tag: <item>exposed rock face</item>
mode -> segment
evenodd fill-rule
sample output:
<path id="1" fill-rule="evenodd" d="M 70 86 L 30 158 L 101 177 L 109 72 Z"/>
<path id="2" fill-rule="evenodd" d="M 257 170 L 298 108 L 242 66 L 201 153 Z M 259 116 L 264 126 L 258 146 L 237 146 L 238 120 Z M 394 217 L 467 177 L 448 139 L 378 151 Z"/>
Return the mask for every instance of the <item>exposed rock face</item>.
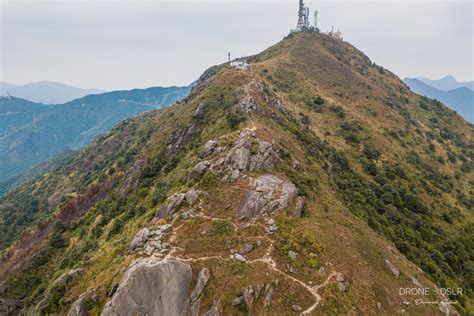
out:
<path id="1" fill-rule="evenodd" d="M 126 178 L 120 189 L 120 194 L 125 194 L 130 187 L 137 179 L 142 169 L 143 163 L 144 165 L 144 160 L 140 159 L 134 162 L 131 172 L 128 173 Z"/>
<path id="2" fill-rule="evenodd" d="M 68 313 L 68 316 L 88 316 L 89 314 L 87 307 L 86 301 L 89 300 L 94 301 L 98 300 L 98 293 L 96 289 L 92 289 L 94 290 L 91 290 L 81 294 L 77 300 L 72 304 L 70 309 Z"/>
<path id="3" fill-rule="evenodd" d="M 169 250 L 169 245 L 162 241 L 163 234 L 167 231 L 172 227 L 170 224 L 165 224 L 160 226 L 155 230 L 150 231 L 149 229 L 145 227 L 138 232 L 132 241 L 130 247 L 130 251 L 138 252 L 143 255 L 150 255 L 153 253 L 158 252 L 157 255 L 161 256 Z"/>
<path id="4" fill-rule="evenodd" d="M 44 293 L 42 298 L 38 303 L 31 311 L 32 312 L 28 312 L 25 314 L 30 314 L 37 315 L 40 309 L 45 305 L 48 300 L 52 290 L 53 289 L 64 285 L 75 280 L 84 270 L 83 268 L 80 268 L 76 269 L 70 270 L 62 274 L 57 278 L 54 281 L 48 289 Z"/>
<path id="5" fill-rule="evenodd" d="M 243 303 L 244 303 L 249 311 L 251 311 L 253 303 L 258 300 L 261 294 L 265 295 L 264 296 L 264 306 L 268 306 L 271 305 L 272 298 L 273 292 L 273 286 L 269 283 L 265 284 L 261 283 L 254 286 L 249 286 L 243 289 L 240 296 L 236 297 L 231 303 L 234 307 Z"/>
<path id="6" fill-rule="evenodd" d="M 235 105 L 236 109 L 249 113 L 253 111 L 258 111 L 259 108 L 257 103 L 254 99 L 254 98 L 249 95 L 246 95 L 239 103 Z"/>
<path id="7" fill-rule="evenodd" d="M 191 190 L 185 193 L 175 193 L 168 199 L 168 203 L 164 204 L 157 212 L 155 216 L 162 218 L 173 215 L 182 204 L 185 200 L 189 205 L 193 205 L 198 199 L 199 195 L 205 193 L 201 191 Z"/>
<path id="8" fill-rule="evenodd" d="M 387 259 L 385 259 L 385 263 L 386 265 L 395 276 L 397 278 L 399 277 L 400 273 L 400 271 Z"/>
<path id="9" fill-rule="evenodd" d="M 217 141 L 213 140 L 208 140 L 210 141 L 207 141 L 203 148 L 203 149 L 199 155 L 200 158 L 204 158 L 211 155 L 217 147 L 218 144 Z"/>
<path id="10" fill-rule="evenodd" d="M 196 179 L 202 177 L 207 169 L 212 165 L 210 161 L 206 160 L 205 160 L 196 164 L 193 168 L 189 174 L 188 178 L 191 179 Z"/>
<path id="11" fill-rule="evenodd" d="M 280 159 L 277 151 L 272 144 L 257 137 L 256 133 L 250 129 L 245 129 L 240 133 L 238 138 L 230 149 L 223 155 L 218 158 L 209 160 L 203 160 L 199 162 L 194 166 L 189 175 L 189 179 L 196 179 L 202 176 L 208 169 L 213 170 L 217 168 L 222 168 L 230 177 L 230 179 L 235 179 L 243 173 L 247 171 L 269 170 L 273 170 L 277 161 Z M 199 156 L 202 159 L 225 150 L 225 147 L 219 147 L 219 140 L 209 140 L 204 146 Z M 226 137 L 221 138 L 226 140 Z"/>
<path id="12" fill-rule="evenodd" d="M 210 273 L 209 269 L 205 268 L 203 268 L 199 273 L 197 279 L 196 285 L 190 297 L 191 301 L 195 301 L 200 295 L 204 289 L 210 277 Z"/>
<path id="13" fill-rule="evenodd" d="M 279 159 L 278 153 L 271 144 L 258 138 L 255 133 L 255 132 L 249 129 L 245 129 L 240 133 L 239 137 L 224 157 L 222 157 L 213 163 L 213 167 L 225 165 L 227 171 L 231 176 L 232 180 L 236 178 L 242 173 L 247 171 L 264 170 L 273 170 L 275 164 Z"/>
<path id="14" fill-rule="evenodd" d="M 186 310 L 187 297 L 192 277 L 192 269 L 188 264 L 178 261 L 168 261 L 162 262 L 151 259 L 141 261 L 132 266 L 125 275 L 111 301 L 107 303 L 102 313 L 103 316 L 136 315 L 182 315 Z"/>
<path id="15" fill-rule="evenodd" d="M 192 205 L 197 201 L 199 197 L 200 191 L 197 191 L 193 189 L 186 192 L 184 197 L 186 201 L 187 202 L 191 205 Z"/>
<path id="16" fill-rule="evenodd" d="M 150 233 L 149 229 L 145 227 L 138 232 L 132 241 L 130 246 L 130 250 L 134 250 L 138 248 L 143 246 L 148 239 Z"/>
<path id="17" fill-rule="evenodd" d="M 77 278 L 84 270 L 83 268 L 79 268 L 77 269 L 69 270 L 69 271 L 64 273 L 57 278 L 52 284 L 52 286 L 58 286 L 70 281 L 71 281 Z"/>
<path id="18" fill-rule="evenodd" d="M 168 145 L 168 148 L 179 148 L 184 144 L 186 143 L 196 134 L 197 130 L 195 123 L 191 123 L 190 125 L 185 128 L 181 128 L 174 131 L 170 137 Z"/>
<path id="19" fill-rule="evenodd" d="M 265 141 L 259 140 L 258 143 L 257 152 L 253 155 L 251 157 L 248 168 L 250 171 L 257 170 L 272 170 L 275 164 L 279 158 L 277 152 L 274 150 L 273 145 Z"/>
<path id="20" fill-rule="evenodd" d="M 246 171 L 249 161 L 250 157 L 250 153 L 252 146 L 252 139 L 253 133 L 249 130 L 243 130 L 234 145 L 227 154 L 225 159 L 225 163 L 232 167 L 234 169 L 241 171 Z"/>
<path id="21" fill-rule="evenodd" d="M 218 316 L 220 315 L 218 306 L 216 305 L 212 306 L 204 315 L 205 316 Z"/>
<path id="22" fill-rule="evenodd" d="M 196 108 L 194 112 L 193 113 L 193 117 L 196 118 L 197 118 L 202 115 L 205 105 L 204 103 L 200 103 Z"/>
<path id="23" fill-rule="evenodd" d="M 287 180 L 285 181 L 273 175 L 263 175 L 255 180 L 253 183 L 254 190 L 247 191 L 241 204 L 240 209 L 240 215 L 249 218 L 267 213 L 271 213 L 277 210 L 283 209 L 293 204 L 294 210 L 290 213 L 296 216 L 300 216 L 304 203 L 304 197 L 298 197 L 298 190 L 292 182 Z"/>
<path id="24" fill-rule="evenodd" d="M 458 316 L 459 314 L 451 304 L 445 301 L 441 301 L 438 305 L 438 309 L 446 316 Z"/>
<path id="25" fill-rule="evenodd" d="M 245 244 L 240 248 L 239 252 L 243 254 L 247 254 L 251 252 L 254 248 L 253 244 L 247 243 Z"/>
<path id="26" fill-rule="evenodd" d="M 305 197 L 301 196 L 298 196 L 295 200 L 295 205 L 293 209 L 293 211 L 291 215 L 294 217 L 301 217 L 302 213 L 305 203 Z"/>

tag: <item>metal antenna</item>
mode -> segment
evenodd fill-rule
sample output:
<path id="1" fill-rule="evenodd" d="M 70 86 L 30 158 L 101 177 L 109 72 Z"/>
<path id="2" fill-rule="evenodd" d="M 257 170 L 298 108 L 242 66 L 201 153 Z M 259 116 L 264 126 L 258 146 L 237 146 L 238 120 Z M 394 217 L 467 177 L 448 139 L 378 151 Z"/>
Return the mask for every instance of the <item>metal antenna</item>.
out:
<path id="1" fill-rule="evenodd" d="M 300 0 L 299 2 L 298 21 L 297 26 L 297 30 L 301 30 L 300 31 L 304 28 L 305 24 L 306 12 L 305 6 L 303 0 Z"/>

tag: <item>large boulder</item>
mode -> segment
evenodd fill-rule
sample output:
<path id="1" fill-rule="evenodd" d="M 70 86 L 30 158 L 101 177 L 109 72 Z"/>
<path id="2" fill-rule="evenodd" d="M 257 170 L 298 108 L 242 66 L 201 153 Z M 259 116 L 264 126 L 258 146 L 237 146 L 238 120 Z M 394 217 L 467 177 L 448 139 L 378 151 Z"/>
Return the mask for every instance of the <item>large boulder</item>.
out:
<path id="1" fill-rule="evenodd" d="M 149 259 L 140 261 L 129 268 L 119 286 L 111 301 L 107 303 L 102 313 L 103 316 L 136 315 L 182 315 L 185 313 L 192 276 L 192 271 L 191 266 L 183 262 L 174 260 L 162 262 L 155 259 Z"/>
<path id="2" fill-rule="evenodd" d="M 247 191 L 241 203 L 240 210 L 240 215 L 247 218 L 272 212 L 290 207 L 293 207 L 293 210 L 289 213 L 296 217 L 300 217 L 305 201 L 303 197 L 298 196 L 298 190 L 294 184 L 290 181 L 282 179 L 274 175 L 263 175 L 256 179 L 252 184 L 254 189 Z"/>

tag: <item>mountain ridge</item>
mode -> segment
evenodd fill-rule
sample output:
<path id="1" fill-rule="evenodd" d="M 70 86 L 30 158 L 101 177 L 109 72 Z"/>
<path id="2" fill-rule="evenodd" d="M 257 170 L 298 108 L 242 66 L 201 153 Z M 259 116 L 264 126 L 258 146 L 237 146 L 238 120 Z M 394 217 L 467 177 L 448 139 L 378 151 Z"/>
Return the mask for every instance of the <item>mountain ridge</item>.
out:
<path id="1" fill-rule="evenodd" d="M 119 91 L 87 96 L 58 105 L 46 105 L 32 102 L 14 97 L 0 97 L 0 157 L 3 162 L 0 168 L 0 180 L 5 180 L 27 170 L 31 166 L 44 161 L 62 151 L 70 149 L 75 150 L 83 147 L 99 134 L 107 132 L 117 123 L 124 119 L 152 109 L 164 107 L 173 103 L 186 95 L 191 87 L 156 87 L 145 89 L 137 89 L 126 91 Z"/>
<path id="2" fill-rule="evenodd" d="M 440 100 L 456 111 L 468 121 L 472 124 L 474 121 L 474 91 L 466 87 L 461 87 L 445 91 L 437 89 L 417 79 L 405 78 L 404 82 L 416 93 Z"/>
<path id="3" fill-rule="evenodd" d="M 4 82 L 0 82 L 0 95 L 6 96 L 7 95 L 11 95 L 19 98 L 26 99 L 33 102 L 47 104 L 60 104 L 91 94 L 96 94 L 105 92 L 104 90 L 94 89 L 85 89 L 76 87 L 53 81 L 40 81 L 38 82 L 34 82 L 23 85 L 15 85 Z"/>
<path id="4" fill-rule="evenodd" d="M 446 91 L 464 87 L 470 89 L 470 90 L 474 90 L 474 81 L 460 82 L 458 82 L 452 75 L 449 75 L 437 80 L 430 79 L 422 77 L 418 77 L 414 78 L 422 82 L 439 90 L 441 90 Z"/>
<path id="5" fill-rule="evenodd" d="M 402 81 L 349 44 L 322 34 L 292 34 L 276 45 L 249 59 L 251 71 L 235 70 L 226 65 L 214 68 L 184 100 L 169 108 L 148 112 L 123 122 L 82 151 L 72 162 L 17 188 L 0 201 L 2 264 L 0 268 L 1 296 L 21 305 L 14 308 L 43 313 L 64 313 L 75 310 L 106 315 L 118 311 L 127 312 L 171 310 L 185 313 L 260 314 L 298 314 L 302 312 L 324 314 L 373 313 L 394 314 L 403 312 L 422 315 L 472 311 L 472 272 L 469 267 L 472 223 L 468 179 L 472 173 L 471 152 L 472 127 L 441 103 L 412 93 Z M 399 287 L 428 287 L 441 286 L 464 286 L 467 296 L 456 297 L 456 306 L 403 304 L 421 296 L 401 297 Z M 166 284 L 145 282 L 147 274 L 180 285 L 169 289 Z M 126 303 L 132 297 L 137 298 L 137 306 Z M 164 294 L 149 299 L 148 293 Z"/>

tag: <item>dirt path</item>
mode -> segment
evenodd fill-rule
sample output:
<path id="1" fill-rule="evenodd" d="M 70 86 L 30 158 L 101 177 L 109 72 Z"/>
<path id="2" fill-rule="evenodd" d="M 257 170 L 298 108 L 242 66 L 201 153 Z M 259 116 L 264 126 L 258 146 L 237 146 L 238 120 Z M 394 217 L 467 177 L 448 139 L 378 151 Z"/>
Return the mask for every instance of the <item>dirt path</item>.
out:
<path id="1" fill-rule="evenodd" d="M 267 234 L 261 237 L 263 237 L 270 243 L 265 253 L 262 257 L 255 259 L 246 261 L 245 264 L 251 264 L 259 262 L 266 264 L 269 269 L 298 284 L 309 292 L 313 296 L 315 300 L 314 304 L 302 312 L 301 315 L 307 315 L 314 311 L 316 307 L 320 304 L 321 299 L 322 299 L 318 292 L 322 288 L 326 286 L 333 279 L 342 274 L 338 272 L 332 272 L 322 283 L 312 286 L 298 279 L 279 269 L 276 263 L 272 257 L 272 253 L 274 249 L 274 242 Z M 175 255 L 178 250 L 183 250 L 182 248 L 176 246 L 171 247 L 170 252 L 161 260 L 165 261 L 172 260 L 177 260 L 185 262 L 200 262 L 208 260 L 232 260 L 231 256 L 228 257 L 219 255 L 213 256 L 206 256 L 195 258 L 183 258 Z M 212 221 L 221 220 L 226 220 L 231 222 L 234 227 L 235 233 L 238 229 L 238 225 L 228 218 L 218 218 L 212 217 L 202 214 L 197 214 L 196 217 L 204 218 Z M 177 232 L 184 224 L 182 224 L 172 230 L 175 235 Z M 257 225 L 262 225 L 258 223 Z"/>

